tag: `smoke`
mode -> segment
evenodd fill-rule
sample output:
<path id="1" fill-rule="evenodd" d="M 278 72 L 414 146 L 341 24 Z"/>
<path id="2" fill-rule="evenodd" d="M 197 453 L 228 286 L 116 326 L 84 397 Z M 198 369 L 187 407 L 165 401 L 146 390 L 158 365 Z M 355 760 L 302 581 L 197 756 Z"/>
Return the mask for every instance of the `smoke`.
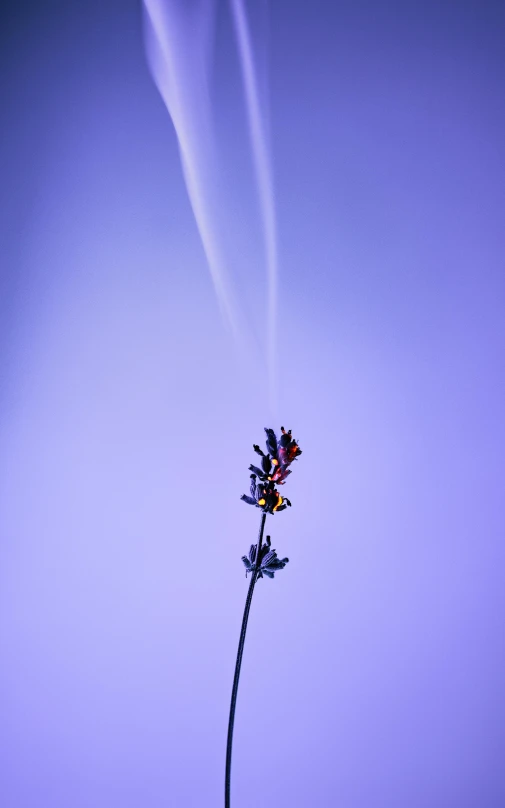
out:
<path id="1" fill-rule="evenodd" d="M 274 198 L 271 164 L 260 101 L 257 78 L 251 41 L 243 0 L 230 0 L 238 43 L 247 107 L 254 161 L 259 193 L 266 252 L 267 278 L 267 359 L 269 390 L 274 409 L 277 401 L 276 377 L 276 323 L 277 301 L 277 243 Z"/>
<path id="2" fill-rule="evenodd" d="M 153 77 L 171 117 L 177 137 L 186 187 L 212 278 L 223 321 L 232 334 L 239 352 L 251 351 L 251 345 L 261 352 L 259 333 L 250 324 L 245 312 L 246 306 L 240 304 L 241 273 L 246 272 L 245 261 L 231 260 L 230 235 L 233 217 L 233 207 L 223 190 L 223 166 L 220 159 L 218 130 L 215 119 L 216 110 L 211 98 L 210 82 L 217 10 L 215 0 L 144 0 L 146 53 Z M 277 250 L 272 174 L 250 30 L 242 0 L 230 0 L 233 21 L 242 76 L 256 188 L 256 196 L 260 212 L 266 292 L 265 333 L 262 364 L 266 367 L 270 408 L 276 410 L 276 366 Z"/>

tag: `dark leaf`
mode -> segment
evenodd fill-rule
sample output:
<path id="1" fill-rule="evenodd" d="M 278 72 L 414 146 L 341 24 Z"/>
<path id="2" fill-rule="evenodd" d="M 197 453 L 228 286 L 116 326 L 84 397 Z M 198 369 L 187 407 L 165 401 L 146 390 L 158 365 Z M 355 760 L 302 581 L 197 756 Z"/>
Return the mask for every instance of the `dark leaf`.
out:
<path id="1" fill-rule="evenodd" d="M 274 457 L 276 456 L 277 452 L 277 439 L 274 430 L 270 428 L 265 428 L 265 430 L 267 437 L 266 443 L 268 452 Z"/>
<path id="2" fill-rule="evenodd" d="M 264 455 L 262 459 L 262 468 L 264 473 L 268 475 L 270 472 L 272 468 L 272 463 L 270 458 L 268 455 Z"/>

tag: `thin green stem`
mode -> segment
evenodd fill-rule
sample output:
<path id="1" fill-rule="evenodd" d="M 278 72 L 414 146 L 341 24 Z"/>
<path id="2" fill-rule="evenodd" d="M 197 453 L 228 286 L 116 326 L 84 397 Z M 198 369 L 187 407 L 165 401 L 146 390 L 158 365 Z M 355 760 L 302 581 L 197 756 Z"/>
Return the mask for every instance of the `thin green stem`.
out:
<path id="1" fill-rule="evenodd" d="M 260 554 L 266 517 L 266 513 L 262 513 L 257 545 L 255 566 L 252 571 L 244 611 L 235 667 L 231 699 L 227 739 L 226 760 L 225 787 L 225 808 L 230 808 L 230 790 L 232 749 L 234 722 L 237 697 L 241 666 L 246 633 L 250 608 L 255 584 L 258 578 Z"/>

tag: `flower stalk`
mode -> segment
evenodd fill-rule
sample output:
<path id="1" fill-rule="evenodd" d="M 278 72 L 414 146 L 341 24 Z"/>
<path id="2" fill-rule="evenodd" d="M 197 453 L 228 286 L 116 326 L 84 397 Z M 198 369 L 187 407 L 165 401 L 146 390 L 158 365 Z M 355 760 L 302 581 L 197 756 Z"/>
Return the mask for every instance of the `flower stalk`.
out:
<path id="1" fill-rule="evenodd" d="M 236 704 L 243 652 L 250 609 L 255 584 L 257 580 L 260 569 L 257 563 L 252 570 L 244 611 L 237 654 L 232 690 L 228 728 L 226 756 L 225 791 L 225 808 L 230 808 L 230 798 L 231 766 L 233 735 Z M 262 513 L 258 539 L 256 547 L 256 560 L 260 559 L 264 529 L 266 518 L 266 513 Z"/>

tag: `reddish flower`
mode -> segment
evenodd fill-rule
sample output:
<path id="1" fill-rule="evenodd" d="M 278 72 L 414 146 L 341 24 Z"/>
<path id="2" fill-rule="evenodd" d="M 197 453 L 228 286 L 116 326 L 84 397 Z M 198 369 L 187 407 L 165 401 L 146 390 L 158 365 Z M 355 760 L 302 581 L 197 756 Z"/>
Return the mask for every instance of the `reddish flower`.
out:
<path id="1" fill-rule="evenodd" d="M 291 437 L 291 429 L 287 433 L 281 426 L 282 435 L 279 441 L 278 458 L 280 465 L 287 467 L 292 462 L 302 453 L 296 441 Z"/>

